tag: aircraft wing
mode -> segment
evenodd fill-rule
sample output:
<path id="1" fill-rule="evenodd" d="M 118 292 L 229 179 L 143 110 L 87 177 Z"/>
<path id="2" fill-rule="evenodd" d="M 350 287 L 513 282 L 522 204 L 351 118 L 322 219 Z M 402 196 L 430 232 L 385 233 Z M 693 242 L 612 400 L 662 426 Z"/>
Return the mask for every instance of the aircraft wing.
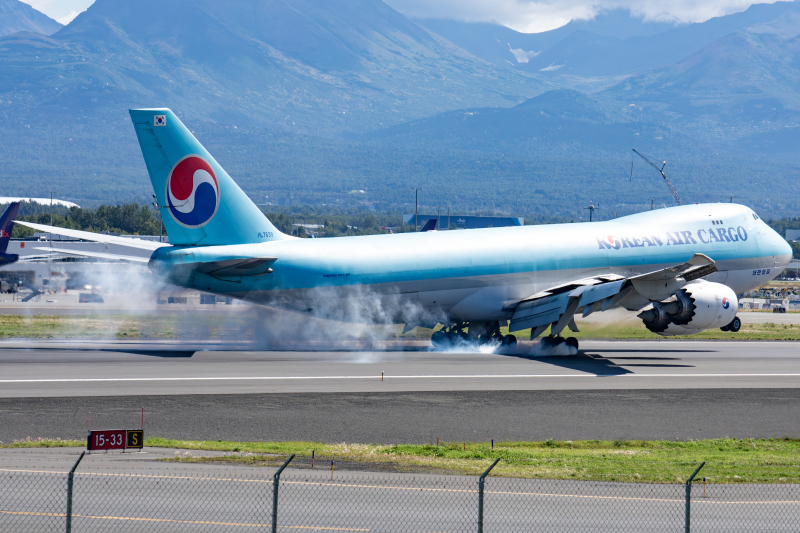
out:
<path id="1" fill-rule="evenodd" d="M 141 263 L 147 264 L 149 262 L 149 258 L 143 257 L 129 256 L 96 252 L 81 251 L 58 248 L 37 247 L 33 249 L 42 250 L 48 250 L 54 252 L 71 255 L 113 260 L 128 262 Z"/>
<path id="2" fill-rule="evenodd" d="M 162 243 L 140 239 L 108 235 L 64 228 L 50 226 L 17 220 L 16 223 L 43 232 L 90 241 L 123 246 L 153 251 L 162 247 L 171 246 L 167 243 Z"/>
<path id="3" fill-rule="evenodd" d="M 522 300 L 512 306 L 514 310 L 509 327 L 510 332 L 533 328 L 532 338 L 536 337 L 552 326 L 551 331 L 553 335 L 558 335 L 567 326 L 573 331 L 578 331 L 574 321 L 574 314 L 582 308 L 584 317 L 596 311 L 604 311 L 619 304 L 622 299 L 635 290 L 650 298 L 664 299 L 688 282 L 710 274 L 717 270 L 713 260 L 702 254 L 695 254 L 687 262 L 637 276 L 627 277 L 612 274 L 591 277 L 560 285 L 540 292 Z"/>

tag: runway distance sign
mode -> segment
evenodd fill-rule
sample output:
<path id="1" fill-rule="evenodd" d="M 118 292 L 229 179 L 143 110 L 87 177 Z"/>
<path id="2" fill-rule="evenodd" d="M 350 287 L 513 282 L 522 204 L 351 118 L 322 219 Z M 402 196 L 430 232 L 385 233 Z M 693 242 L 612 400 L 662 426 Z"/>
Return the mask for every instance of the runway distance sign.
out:
<path id="1" fill-rule="evenodd" d="M 107 450 L 133 448 L 142 448 L 144 440 L 143 434 L 143 430 L 94 430 L 90 431 L 87 440 L 87 449 L 91 451 L 98 450 Z"/>

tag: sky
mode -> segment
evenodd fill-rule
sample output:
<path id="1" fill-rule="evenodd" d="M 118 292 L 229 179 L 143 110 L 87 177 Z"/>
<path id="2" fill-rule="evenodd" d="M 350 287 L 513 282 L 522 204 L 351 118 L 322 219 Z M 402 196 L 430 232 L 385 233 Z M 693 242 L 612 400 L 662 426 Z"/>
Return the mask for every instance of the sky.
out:
<path id="1" fill-rule="evenodd" d="M 523 32 L 539 32 L 563 26 L 572 19 L 589 19 L 601 11 L 619 8 L 628 9 L 636 16 L 642 16 L 648 20 L 691 22 L 701 22 L 717 16 L 743 11 L 756 2 L 745 0 L 511 0 L 383 0 L 388 4 L 405 15 L 420 18 L 436 18 L 451 19 L 469 22 L 496 22 Z M 22 0 L 65 25 L 92 4 L 94 0 Z"/>

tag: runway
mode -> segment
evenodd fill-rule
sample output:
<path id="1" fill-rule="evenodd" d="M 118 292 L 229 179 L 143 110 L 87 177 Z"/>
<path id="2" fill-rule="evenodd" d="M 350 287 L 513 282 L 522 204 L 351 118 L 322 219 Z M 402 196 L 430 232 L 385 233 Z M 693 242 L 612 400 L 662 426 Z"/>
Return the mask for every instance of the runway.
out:
<path id="1" fill-rule="evenodd" d="M 800 386 L 800 344 L 791 342 L 586 341 L 577 356 L 534 357 L 522 349 L 515 355 L 473 352 L 426 352 L 413 343 L 402 351 L 267 351 L 229 350 L 225 344 L 184 345 L 172 342 L 82 343 L 0 343 L 0 397 L 136 396 L 149 395 L 454 391 L 683 389 L 690 388 L 794 388 Z"/>
<path id="2" fill-rule="evenodd" d="M 800 419 L 800 345 L 791 342 L 585 341 L 579 354 L 571 357 L 537 357 L 473 353 L 436 353 L 410 346 L 404 351 L 269 352 L 229 350 L 227 346 L 137 342 L 84 345 L 58 342 L 0 343 L 0 440 L 7 441 L 28 437 L 83 438 L 90 410 L 93 427 L 137 427 L 144 406 L 146 434 L 183 439 L 236 440 L 303 440 L 333 442 L 435 442 L 436 438 L 453 441 L 556 439 L 682 439 L 733 436 L 772 437 L 797 436 Z"/>

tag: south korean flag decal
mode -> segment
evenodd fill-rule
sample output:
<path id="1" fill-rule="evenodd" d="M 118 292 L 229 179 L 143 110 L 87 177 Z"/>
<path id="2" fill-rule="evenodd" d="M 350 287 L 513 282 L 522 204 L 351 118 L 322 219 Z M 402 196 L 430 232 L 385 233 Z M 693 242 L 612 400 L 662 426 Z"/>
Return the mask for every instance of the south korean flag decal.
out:
<path id="1" fill-rule="evenodd" d="M 154 115 L 154 126 L 166 126 L 166 115 Z"/>

